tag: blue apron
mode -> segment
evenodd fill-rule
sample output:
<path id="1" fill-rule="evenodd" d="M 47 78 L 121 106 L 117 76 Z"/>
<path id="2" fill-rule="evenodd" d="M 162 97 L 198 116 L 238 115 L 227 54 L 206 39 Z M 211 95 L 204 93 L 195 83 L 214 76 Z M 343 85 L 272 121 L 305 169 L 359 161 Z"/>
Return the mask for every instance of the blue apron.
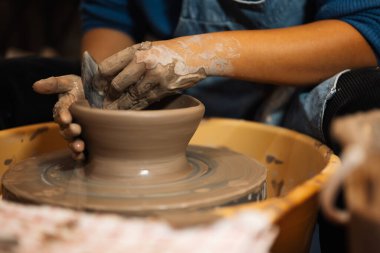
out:
<path id="1" fill-rule="evenodd" d="M 265 84 L 259 84 L 219 77 L 209 77 L 185 92 L 200 99 L 206 105 L 206 116 L 213 117 L 223 117 L 248 119 L 286 127 L 312 136 L 325 142 L 323 131 L 323 118 L 326 102 L 333 96 L 336 82 L 341 74 L 337 75 L 313 87 L 300 89 L 293 87 L 281 87 Z M 304 0 L 184 0 L 178 24 L 175 31 L 175 36 L 182 36 L 221 31 L 236 30 L 267 29 L 293 26 L 303 24 L 312 20 L 312 1 Z"/>

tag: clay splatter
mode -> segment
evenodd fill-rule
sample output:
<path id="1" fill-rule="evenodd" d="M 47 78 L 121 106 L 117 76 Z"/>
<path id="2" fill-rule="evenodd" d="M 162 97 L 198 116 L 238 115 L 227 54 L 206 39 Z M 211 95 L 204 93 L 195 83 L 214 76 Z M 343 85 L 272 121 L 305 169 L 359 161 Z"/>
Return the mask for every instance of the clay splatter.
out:
<path id="1" fill-rule="evenodd" d="M 30 141 L 34 140 L 37 136 L 47 131 L 48 131 L 49 128 L 47 127 L 40 127 L 42 128 L 38 128 L 35 132 L 34 131 L 31 135 L 29 139 L 29 141 Z"/>
<path id="2" fill-rule="evenodd" d="M 283 164 L 283 161 L 279 159 L 278 160 L 275 156 L 271 155 L 267 155 L 266 158 L 266 162 L 270 164 L 272 163 L 279 164 Z"/>
<path id="3" fill-rule="evenodd" d="M 275 192 L 275 196 L 280 196 L 284 185 L 284 181 L 282 180 L 279 181 L 273 180 L 271 182 L 273 188 Z"/>
<path id="4" fill-rule="evenodd" d="M 13 162 L 13 159 L 5 159 L 4 161 L 4 165 L 8 166 L 9 165 Z"/>

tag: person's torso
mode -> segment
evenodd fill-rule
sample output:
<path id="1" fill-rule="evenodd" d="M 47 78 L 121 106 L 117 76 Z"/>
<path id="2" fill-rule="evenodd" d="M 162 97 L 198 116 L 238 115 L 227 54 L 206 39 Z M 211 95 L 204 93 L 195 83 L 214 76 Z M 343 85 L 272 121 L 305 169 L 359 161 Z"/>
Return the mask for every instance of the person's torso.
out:
<path id="1" fill-rule="evenodd" d="M 183 0 L 181 12 L 174 35 L 179 36 L 211 32 L 231 30 L 260 29 L 267 29 L 294 26 L 307 22 L 312 18 L 313 12 L 312 3 L 315 1 L 305 0 Z"/>

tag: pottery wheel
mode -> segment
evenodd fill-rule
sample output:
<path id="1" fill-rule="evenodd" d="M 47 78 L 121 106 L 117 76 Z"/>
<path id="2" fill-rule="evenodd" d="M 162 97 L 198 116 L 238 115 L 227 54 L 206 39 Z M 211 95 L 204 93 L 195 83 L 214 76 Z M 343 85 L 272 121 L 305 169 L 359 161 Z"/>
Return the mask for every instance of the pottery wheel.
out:
<path id="1" fill-rule="evenodd" d="M 187 157 L 191 168 L 190 173 L 174 181 L 162 182 L 158 184 L 136 184 L 136 179 L 110 180 L 87 178 L 85 172 L 85 166 L 76 164 L 71 158 L 70 153 L 66 150 L 28 159 L 17 164 L 5 173 L 2 180 L 3 198 L 25 202 L 50 204 L 78 209 L 123 213 L 128 214 L 139 214 L 154 213 L 162 211 L 181 210 L 194 210 L 202 208 L 207 208 L 234 203 L 241 201 L 254 201 L 264 199 L 266 195 L 265 181 L 266 177 L 266 169 L 255 161 L 245 156 L 227 149 L 196 146 L 189 146 L 187 150 Z M 140 181 L 146 176 L 142 173 Z"/>

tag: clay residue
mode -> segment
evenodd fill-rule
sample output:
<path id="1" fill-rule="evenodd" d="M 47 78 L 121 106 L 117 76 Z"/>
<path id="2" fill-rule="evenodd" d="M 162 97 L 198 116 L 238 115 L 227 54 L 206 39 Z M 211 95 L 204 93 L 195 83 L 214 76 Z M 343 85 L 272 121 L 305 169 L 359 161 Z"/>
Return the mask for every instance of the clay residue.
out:
<path id="1" fill-rule="evenodd" d="M 266 158 L 266 162 L 269 164 L 273 163 L 276 164 L 283 164 L 283 161 L 279 159 L 272 155 L 267 155 Z"/>
<path id="2" fill-rule="evenodd" d="M 272 187 L 273 188 L 275 192 L 275 196 L 280 196 L 283 188 L 284 186 L 284 182 L 283 180 L 277 181 L 278 180 L 273 180 L 271 181 Z"/>
<path id="3" fill-rule="evenodd" d="M 240 47 L 240 43 L 235 39 L 231 38 L 223 39 L 223 41 L 218 42 L 215 47 L 209 47 L 206 45 L 213 45 L 216 39 L 213 35 L 197 35 L 179 39 L 174 46 L 154 45 L 148 50 L 138 51 L 136 53 L 136 62 L 145 64 L 147 69 L 154 69 L 159 64 L 166 66 L 173 63 L 175 64 L 175 74 L 180 75 L 186 75 L 198 72 L 201 68 L 205 69 L 206 73 L 210 75 L 222 75 L 233 71 L 231 60 L 240 56 L 238 48 Z"/>
<path id="4" fill-rule="evenodd" d="M 3 163 L 6 167 L 7 166 L 10 165 L 13 161 L 13 159 L 9 158 L 10 159 L 5 159 Z"/>
<path id="5" fill-rule="evenodd" d="M 144 63 L 147 69 L 155 69 L 159 65 L 165 66 L 169 65 L 174 64 L 174 74 L 182 76 L 198 72 L 201 68 L 205 68 L 205 66 L 194 66 L 188 65 L 183 57 L 179 54 L 173 50 L 167 47 L 162 45 L 154 46 L 148 51 L 136 51 L 136 64 Z"/>
<path id="6" fill-rule="evenodd" d="M 9 237 L 4 237 L 0 238 L 0 252 L 16 252 L 17 247 L 19 246 L 19 242 L 17 236 L 7 236 Z"/>
<path id="7" fill-rule="evenodd" d="M 199 146 L 189 147 L 186 153 L 190 166 L 186 168 L 182 165 L 165 158 L 158 160 L 154 156 L 151 164 L 147 164 L 150 155 L 140 158 L 144 168 L 140 169 L 133 164 L 127 164 L 131 160 L 120 152 L 120 158 L 110 157 L 110 161 L 97 159 L 101 164 L 92 163 L 73 167 L 73 162 L 68 151 L 61 151 L 20 162 L 5 173 L 3 179 L 3 195 L 5 199 L 20 202 L 46 203 L 73 208 L 82 208 L 86 210 L 114 212 L 140 216 L 161 214 L 166 213 L 171 216 L 175 211 L 200 210 L 221 206 L 232 205 L 265 199 L 266 195 L 265 183 L 266 171 L 260 164 L 249 158 L 234 152 Z M 120 161 L 119 168 L 112 166 Z M 104 175 L 112 171 L 113 175 Z M 91 202 L 86 201 L 90 196 Z M 99 173 L 94 176 L 93 171 Z M 191 222 L 188 218 L 185 222 Z M 161 147 L 161 151 L 166 147 Z"/>
<path id="8" fill-rule="evenodd" d="M 48 131 L 49 128 L 47 127 L 42 127 L 37 129 L 36 128 L 36 132 L 35 130 L 31 135 L 29 139 L 29 141 L 33 141 L 36 137 L 43 133 Z"/>

